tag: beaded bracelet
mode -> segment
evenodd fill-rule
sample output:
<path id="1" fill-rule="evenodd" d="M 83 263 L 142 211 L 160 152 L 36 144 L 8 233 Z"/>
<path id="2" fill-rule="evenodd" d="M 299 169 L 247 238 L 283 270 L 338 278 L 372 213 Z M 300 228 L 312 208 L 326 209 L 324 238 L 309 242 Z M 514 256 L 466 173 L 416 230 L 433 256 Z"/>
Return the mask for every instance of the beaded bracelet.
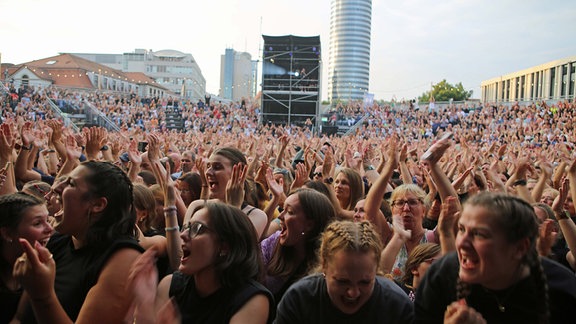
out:
<path id="1" fill-rule="evenodd" d="M 171 227 L 165 227 L 165 232 L 174 231 L 179 231 L 180 229 L 178 225 Z"/>

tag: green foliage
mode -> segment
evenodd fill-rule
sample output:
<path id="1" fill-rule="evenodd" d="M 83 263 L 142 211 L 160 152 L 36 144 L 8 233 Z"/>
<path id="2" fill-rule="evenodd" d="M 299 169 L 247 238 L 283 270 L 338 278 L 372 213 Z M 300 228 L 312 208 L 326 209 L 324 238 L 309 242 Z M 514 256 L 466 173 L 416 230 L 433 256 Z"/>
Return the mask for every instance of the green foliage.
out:
<path id="1" fill-rule="evenodd" d="M 426 102 L 430 101 L 431 96 L 438 102 L 444 101 L 448 101 L 451 99 L 454 101 L 463 101 L 468 99 L 472 96 L 473 92 L 472 90 L 465 90 L 461 82 L 455 85 L 449 84 L 445 79 L 440 82 L 432 86 L 432 90 L 424 93 L 418 98 L 420 102 Z"/>

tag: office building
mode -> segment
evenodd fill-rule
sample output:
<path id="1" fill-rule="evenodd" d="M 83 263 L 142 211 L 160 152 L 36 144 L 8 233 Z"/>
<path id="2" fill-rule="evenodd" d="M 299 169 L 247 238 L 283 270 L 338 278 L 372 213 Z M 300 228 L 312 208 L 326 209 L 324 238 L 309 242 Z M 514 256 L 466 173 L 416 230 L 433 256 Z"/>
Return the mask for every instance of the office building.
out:
<path id="1" fill-rule="evenodd" d="M 229 100 L 240 102 L 244 98 L 249 98 L 255 95 L 254 91 L 255 75 L 254 70 L 255 65 L 251 59 L 251 54 L 244 52 L 238 52 L 231 48 L 227 48 L 224 55 L 221 55 L 221 61 L 220 84 L 219 97 Z"/>

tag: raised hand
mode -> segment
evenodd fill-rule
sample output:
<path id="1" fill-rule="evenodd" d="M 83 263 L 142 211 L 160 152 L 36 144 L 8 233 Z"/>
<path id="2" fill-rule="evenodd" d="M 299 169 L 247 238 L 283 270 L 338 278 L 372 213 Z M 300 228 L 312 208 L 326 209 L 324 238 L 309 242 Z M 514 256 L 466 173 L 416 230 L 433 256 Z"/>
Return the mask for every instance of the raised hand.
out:
<path id="1" fill-rule="evenodd" d="M 239 163 L 233 166 L 232 170 L 232 174 L 226 186 L 226 202 L 231 205 L 238 207 L 242 207 L 241 206 L 244 200 L 244 184 L 246 179 L 247 173 L 247 165 Z"/>
<path id="2" fill-rule="evenodd" d="M 295 178 L 293 182 L 292 183 L 290 190 L 294 190 L 303 186 L 308 179 L 309 181 L 309 174 L 306 167 L 303 163 L 298 163 L 296 166 L 295 174 Z"/>
<path id="3" fill-rule="evenodd" d="M 56 265 L 49 250 L 44 247 L 39 243 L 35 242 L 34 247 L 25 239 L 20 238 L 19 241 L 24 251 L 21 257 L 19 257 L 14 265 L 13 274 L 20 282 L 32 300 L 47 300 L 53 296 L 55 299 L 54 287 L 55 271 Z"/>

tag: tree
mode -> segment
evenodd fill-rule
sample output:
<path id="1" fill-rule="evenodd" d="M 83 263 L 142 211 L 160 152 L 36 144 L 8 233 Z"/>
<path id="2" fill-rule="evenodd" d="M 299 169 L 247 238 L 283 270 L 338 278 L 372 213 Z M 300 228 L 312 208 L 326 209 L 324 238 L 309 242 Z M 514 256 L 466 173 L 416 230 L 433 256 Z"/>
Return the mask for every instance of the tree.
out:
<path id="1" fill-rule="evenodd" d="M 434 85 L 431 90 L 424 93 L 418 98 L 420 102 L 429 102 L 431 97 L 433 97 L 435 101 L 448 101 L 451 99 L 454 101 L 463 101 L 468 99 L 473 95 L 473 90 L 465 90 L 461 82 L 455 85 L 449 84 L 445 79 L 440 82 Z"/>

